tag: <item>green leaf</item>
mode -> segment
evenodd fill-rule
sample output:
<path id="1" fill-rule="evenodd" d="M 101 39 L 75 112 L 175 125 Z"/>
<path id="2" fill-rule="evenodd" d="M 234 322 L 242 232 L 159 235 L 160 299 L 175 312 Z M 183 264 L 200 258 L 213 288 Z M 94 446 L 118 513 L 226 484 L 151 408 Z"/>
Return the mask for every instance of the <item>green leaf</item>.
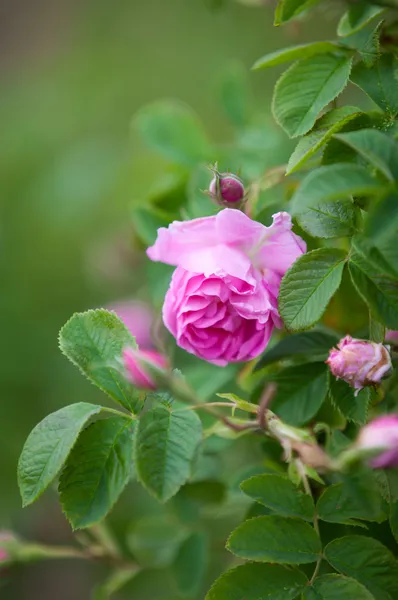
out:
<path id="1" fill-rule="evenodd" d="M 272 381 L 276 383 L 277 388 L 276 395 L 272 402 L 272 409 L 282 420 L 291 425 L 300 426 L 308 422 L 319 410 L 327 394 L 327 369 L 324 363 L 310 363 L 303 366 L 303 365 L 288 367 L 275 374 L 272 375 Z"/>
<path id="2" fill-rule="evenodd" d="M 317 120 L 313 129 L 306 135 L 300 139 L 294 151 L 289 160 L 286 172 L 287 175 L 297 171 L 320 149 L 330 140 L 332 136 L 350 123 L 365 115 L 360 109 L 354 107 L 346 106 L 331 110 Z"/>
<path id="3" fill-rule="evenodd" d="M 341 600 L 345 599 L 350 600 L 374 600 L 373 596 L 363 585 L 351 578 L 335 574 L 327 574 L 315 579 L 311 586 L 304 590 L 303 600 Z"/>
<path id="4" fill-rule="evenodd" d="M 398 195 L 392 194 L 383 199 L 373 206 L 369 212 L 364 233 L 366 237 L 370 239 L 369 243 L 375 247 L 380 255 L 384 258 L 387 265 L 387 270 L 393 269 L 394 272 L 398 274 L 398 245 L 396 242 L 398 235 Z"/>
<path id="5" fill-rule="evenodd" d="M 368 388 L 364 388 L 355 396 L 355 390 L 349 386 L 349 384 L 342 380 L 338 380 L 329 373 L 329 391 L 331 399 L 334 405 L 340 410 L 347 420 L 351 421 L 360 425 L 364 425 L 366 423 L 368 415 L 368 410 L 370 403 L 370 393 Z"/>
<path id="6" fill-rule="evenodd" d="M 375 18 L 384 13 L 387 9 L 370 4 L 366 2 L 362 2 L 351 6 L 343 15 L 339 22 L 337 30 L 338 35 L 342 37 L 351 35 L 359 31 L 371 22 Z"/>
<path id="7" fill-rule="evenodd" d="M 18 483 L 24 507 L 29 505 L 37 499 L 51 483 L 61 470 L 81 431 L 89 419 L 103 410 L 101 406 L 81 402 L 67 406 L 49 415 L 35 427 L 28 437 L 21 454 L 18 465 Z"/>
<path id="8" fill-rule="evenodd" d="M 272 107 L 273 113 L 276 120 L 291 138 L 307 133 L 313 126 L 320 111 L 342 91 L 347 83 L 351 68 L 352 59 L 345 56 L 319 55 L 298 62 L 291 66 L 281 77 L 275 86 Z"/>
<path id="9" fill-rule="evenodd" d="M 390 511 L 390 516 L 389 520 L 391 531 L 396 541 L 398 542 L 398 501 L 396 501 L 391 504 Z"/>
<path id="10" fill-rule="evenodd" d="M 398 79 L 396 75 L 398 60 L 390 54 L 383 54 L 374 66 L 368 68 L 365 64 L 361 63 L 357 64 L 353 69 L 350 78 L 352 82 L 365 91 L 366 94 L 383 110 L 392 117 L 398 115 Z"/>
<path id="11" fill-rule="evenodd" d="M 357 229 L 357 222 L 360 217 L 360 209 L 355 206 L 351 200 L 343 200 L 335 201 L 327 201 L 315 206 L 309 208 L 298 215 L 297 220 L 301 228 L 313 237 L 324 238 L 332 238 L 355 235 Z"/>
<path id="12" fill-rule="evenodd" d="M 163 100 L 157 101 L 142 108 L 134 118 L 134 123 L 140 134 L 148 145 L 172 161 L 181 164 L 191 166 L 203 161 L 211 161 L 213 157 L 213 150 L 203 129 L 200 120 L 190 107 L 182 103 L 174 101 Z"/>
<path id="13" fill-rule="evenodd" d="M 373 595 L 376 600 L 395 600 L 398 596 L 398 564 L 392 553 L 382 544 L 378 540 L 360 535 L 353 535 L 333 540 L 326 547 L 324 551 L 325 557 L 333 568 L 344 574 L 357 580 L 365 586 Z"/>
<path id="14" fill-rule="evenodd" d="M 279 296 L 279 311 L 286 327 L 294 331 L 308 329 L 321 318 L 331 298 L 340 284 L 346 258 L 345 252 L 341 250 L 332 248 L 321 248 L 302 255 L 287 272 L 282 280 Z"/>
<path id="15" fill-rule="evenodd" d="M 80 370 L 89 380 L 122 406 L 136 413 L 141 409 L 142 403 L 133 387 L 122 375 L 117 361 L 121 358 L 124 346 L 136 347 L 135 339 L 119 318 L 113 313 L 103 309 L 99 309 L 74 314 L 61 330 L 59 336 L 59 345 L 61 350 Z"/>
<path id="16" fill-rule="evenodd" d="M 309 524 L 302 521 L 275 515 L 257 517 L 246 521 L 233 531 L 227 543 L 227 549 L 238 557 L 259 562 L 268 562 L 294 564 L 312 563 L 318 559 L 321 551 L 321 542 L 315 531 Z"/>
<path id="17" fill-rule="evenodd" d="M 308 582 L 307 578 L 301 571 L 277 565 L 248 563 L 234 568 L 221 575 L 216 581 L 204 600 L 294 600 L 304 589 Z"/>
<path id="18" fill-rule="evenodd" d="M 393 138 L 382 132 L 375 129 L 361 129 L 363 130 L 340 134 L 337 134 L 335 137 L 352 148 L 374 167 L 382 173 L 386 178 L 392 182 L 398 178 L 398 144 Z"/>
<path id="19" fill-rule="evenodd" d="M 242 127 L 246 125 L 249 119 L 251 112 L 249 86 L 247 69 L 242 63 L 237 62 L 230 65 L 229 67 L 221 77 L 221 87 L 220 89 L 221 103 L 225 113 L 231 122 L 238 127 Z"/>
<path id="20" fill-rule="evenodd" d="M 292 198 L 291 210 L 295 215 L 300 214 L 312 207 L 318 207 L 325 202 L 348 198 L 353 195 L 366 196 L 381 193 L 387 189 L 386 184 L 383 184 L 376 180 L 370 175 L 368 170 L 358 165 L 341 163 L 323 166 L 310 172 L 304 179 Z"/>
<path id="21" fill-rule="evenodd" d="M 284 23 L 297 16 L 301 13 L 319 2 L 321 0 L 279 0 L 278 4 L 275 11 L 274 25 L 277 26 Z"/>
<path id="22" fill-rule="evenodd" d="M 369 339 L 374 342 L 379 343 L 383 343 L 385 338 L 386 329 L 384 325 L 373 318 L 370 312 L 369 319 Z"/>
<path id="23" fill-rule="evenodd" d="M 312 497 L 300 491 L 287 477 L 270 474 L 261 474 L 254 476 L 247 480 L 242 482 L 241 487 L 242 491 L 257 502 L 271 509 L 277 513 L 283 516 L 297 517 L 312 522 L 314 515 L 314 503 Z"/>
<path id="24" fill-rule="evenodd" d="M 368 67 L 372 67 L 379 59 L 381 54 L 380 41 L 380 36 L 383 24 L 383 20 L 380 20 L 375 26 L 371 23 L 355 33 L 354 33 L 344 38 L 344 45 L 358 51 L 364 63 Z"/>
<path id="25" fill-rule="evenodd" d="M 74 529 L 88 527 L 102 520 L 113 507 L 131 477 L 131 470 L 133 446 L 133 423 L 128 419 L 120 417 L 115 417 L 98 421 L 84 430 L 72 450 L 61 474 L 59 485 L 60 499 L 63 511 Z"/>
<path id="26" fill-rule="evenodd" d="M 185 596 L 196 596 L 200 589 L 206 570 L 208 559 L 208 541 L 206 535 L 201 532 L 195 532 L 181 544 L 173 566 L 173 573 L 179 595 Z"/>
<path id="27" fill-rule="evenodd" d="M 120 590 L 140 572 L 140 568 L 136 566 L 126 566 L 124 567 L 120 567 L 113 571 L 106 581 L 95 588 L 93 595 L 92 600 L 109 600 L 111 596 Z"/>
<path id="28" fill-rule="evenodd" d="M 259 370 L 268 365 L 281 360 L 293 358 L 297 358 L 321 360 L 325 360 L 328 356 L 330 350 L 338 341 L 338 337 L 321 331 L 310 331 L 289 335 L 278 342 L 268 350 L 264 354 L 256 365 L 255 371 Z"/>
<path id="29" fill-rule="evenodd" d="M 265 68 L 285 63 L 291 61 L 308 58 L 316 55 L 325 54 L 329 54 L 338 51 L 342 52 L 342 47 L 335 43 L 324 41 L 315 42 L 293 46 L 288 48 L 284 48 L 267 54 L 256 61 L 251 69 L 255 70 Z"/>
<path id="30" fill-rule="evenodd" d="M 145 567 L 162 568 L 171 565 L 176 557 L 181 543 L 188 537 L 189 533 L 181 523 L 169 515 L 152 515 L 146 516 L 133 523 L 132 527 L 127 537 L 128 547 L 133 553 L 139 564 Z"/>
<path id="31" fill-rule="evenodd" d="M 378 486 L 372 474 L 362 469 L 359 474 L 357 473 L 345 476 L 343 482 L 331 486 L 326 489 L 318 500 L 317 507 L 317 514 L 320 519 L 329 522 L 350 524 L 352 519 L 362 519 L 370 521 L 383 522 L 387 517 L 385 510 L 386 506 L 383 500 Z"/>
<path id="32" fill-rule="evenodd" d="M 137 474 L 139 479 L 146 489 L 160 501 L 165 502 L 174 495 L 187 480 L 191 473 L 191 465 L 201 440 L 202 434 L 201 420 L 193 410 L 171 410 L 163 405 L 159 405 L 141 416 L 135 437 L 135 455 Z"/>
<path id="33" fill-rule="evenodd" d="M 354 249 L 350 255 L 349 270 L 354 285 L 360 295 L 371 311 L 375 319 L 381 322 L 391 329 L 398 329 L 398 279 L 394 272 L 389 272 L 387 267 L 379 259 L 375 260 L 375 254 L 364 256 L 363 249 L 359 245 L 354 243 Z"/>

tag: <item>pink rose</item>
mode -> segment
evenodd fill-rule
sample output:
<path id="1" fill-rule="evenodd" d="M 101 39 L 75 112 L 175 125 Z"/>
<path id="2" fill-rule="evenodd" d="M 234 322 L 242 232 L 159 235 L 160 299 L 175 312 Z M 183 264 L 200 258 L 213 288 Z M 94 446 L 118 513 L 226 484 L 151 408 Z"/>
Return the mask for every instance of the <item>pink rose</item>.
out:
<path id="1" fill-rule="evenodd" d="M 379 383 L 382 378 L 391 368 L 391 358 L 387 347 L 380 343 L 371 342 L 353 338 L 348 335 L 337 344 L 337 349 L 332 349 L 326 362 L 329 366 L 332 373 L 337 379 L 342 379 L 359 392 L 363 387 Z"/>
<path id="2" fill-rule="evenodd" d="M 149 307 L 143 302 L 127 300 L 114 303 L 108 307 L 108 310 L 114 311 L 118 317 L 122 320 L 125 325 L 134 337 L 138 346 L 143 349 L 148 349 L 153 348 L 153 343 L 151 335 L 151 329 L 153 321 L 153 314 Z"/>
<path id="3" fill-rule="evenodd" d="M 305 242 L 291 231 L 292 225 L 290 215 L 284 212 L 274 215 L 270 228 L 252 220 L 238 210 L 226 208 L 216 215 L 184 222 L 174 222 L 167 228 L 159 228 L 156 243 L 146 251 L 150 259 L 177 266 L 163 305 L 163 319 L 166 326 L 176 339 L 179 346 L 201 358 L 220 366 L 224 366 L 231 362 L 246 361 L 257 357 L 266 347 L 274 327 L 282 327 L 277 307 L 277 299 L 281 278 L 293 263 L 306 249 Z"/>
<path id="4" fill-rule="evenodd" d="M 123 360 L 126 376 L 137 388 L 154 390 L 158 388 L 154 374 L 158 371 L 164 371 L 168 365 L 166 357 L 158 352 L 151 350 L 140 350 L 128 347 L 123 350 Z"/>
<path id="5" fill-rule="evenodd" d="M 380 450 L 380 454 L 375 458 L 371 458 L 370 465 L 375 468 L 398 467 L 398 415 L 388 415 L 377 418 L 362 429 L 359 435 L 357 443 L 358 448 L 364 450 Z"/>

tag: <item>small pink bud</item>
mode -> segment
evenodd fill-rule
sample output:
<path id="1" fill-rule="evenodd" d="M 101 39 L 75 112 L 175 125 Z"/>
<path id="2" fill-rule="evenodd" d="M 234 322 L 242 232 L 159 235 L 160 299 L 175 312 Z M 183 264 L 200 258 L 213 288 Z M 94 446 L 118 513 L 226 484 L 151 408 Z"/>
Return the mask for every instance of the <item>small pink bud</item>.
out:
<path id="1" fill-rule="evenodd" d="M 153 322 L 153 314 L 149 307 L 143 302 L 126 300 L 117 302 L 109 306 L 108 310 L 114 311 L 135 338 L 136 342 L 140 348 L 149 349 L 153 347 L 153 343 L 151 335 L 151 329 Z"/>
<path id="2" fill-rule="evenodd" d="M 224 206 L 234 205 L 235 206 L 243 200 L 245 196 L 245 191 L 243 183 L 240 178 L 235 175 L 228 173 L 220 173 L 216 172 L 210 184 L 209 189 L 210 194 L 216 202 Z"/>
<path id="3" fill-rule="evenodd" d="M 158 387 L 156 381 L 156 371 L 164 371 L 169 366 L 165 356 L 156 351 L 150 350 L 140 350 L 129 347 L 124 349 L 123 354 L 123 360 L 127 378 L 138 388 L 155 390 Z"/>
<path id="4" fill-rule="evenodd" d="M 398 346 L 398 330 L 387 330 L 386 333 L 385 340 L 395 346 Z"/>
<path id="5" fill-rule="evenodd" d="M 329 353 L 329 357 L 326 362 L 329 366 L 332 373 L 337 379 L 342 379 L 359 392 L 363 387 L 378 384 L 382 378 L 391 368 L 391 359 L 388 346 L 378 343 L 355 339 L 348 335 L 337 344 L 337 349 L 333 348 Z"/>
<path id="6" fill-rule="evenodd" d="M 374 420 L 363 428 L 358 436 L 357 447 L 361 450 L 380 450 L 380 454 L 376 458 L 372 458 L 368 463 L 375 468 L 379 468 L 398 467 L 398 414 L 393 414 L 379 417 Z"/>

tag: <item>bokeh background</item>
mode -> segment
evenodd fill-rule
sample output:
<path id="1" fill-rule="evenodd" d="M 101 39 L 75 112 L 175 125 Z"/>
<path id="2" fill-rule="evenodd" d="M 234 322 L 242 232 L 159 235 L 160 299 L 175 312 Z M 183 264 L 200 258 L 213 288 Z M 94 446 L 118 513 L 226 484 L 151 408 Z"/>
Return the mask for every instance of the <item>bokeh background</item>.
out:
<path id="1" fill-rule="evenodd" d="M 159 280 L 142 253 L 143 240 L 136 236 L 135 209 L 147 201 L 149 190 L 168 173 L 183 183 L 175 191 L 184 194 L 184 172 L 147 146 L 131 120 L 144 105 L 163 98 L 179 99 L 196 110 L 211 141 L 228 144 L 235 133 L 228 117 L 228 76 L 247 72 L 253 110 L 265 123 L 260 136 L 249 143 L 250 151 L 268 156 L 259 167 L 279 165 L 291 145 L 270 118 L 270 99 L 278 70 L 250 74 L 250 66 L 261 54 L 290 44 L 331 37 L 339 8 L 315 11 L 311 19 L 278 30 L 272 26 L 272 2 L 218 2 L 207 0 L 0 0 L 0 195 L 1 209 L 0 232 L 0 354 L 0 529 L 10 529 L 30 540 L 52 543 L 68 543 L 71 539 L 70 529 L 61 512 L 55 492 L 49 491 L 37 504 L 22 511 L 16 480 L 16 463 L 23 444 L 32 427 L 50 412 L 74 401 L 103 401 L 98 390 L 88 384 L 57 350 L 57 333 L 72 313 L 134 296 L 148 301 Z M 104 576 L 103 567 L 76 561 L 55 561 L 21 567 L 1 575 L 0 597 L 5 600 L 88 600 L 92 587 Z M 162 511 L 144 492 L 131 485 L 112 516 L 116 529 L 123 529 L 129 518 Z M 151 576 L 133 585 L 117 598 L 177 599 L 167 588 L 167 578 Z"/>

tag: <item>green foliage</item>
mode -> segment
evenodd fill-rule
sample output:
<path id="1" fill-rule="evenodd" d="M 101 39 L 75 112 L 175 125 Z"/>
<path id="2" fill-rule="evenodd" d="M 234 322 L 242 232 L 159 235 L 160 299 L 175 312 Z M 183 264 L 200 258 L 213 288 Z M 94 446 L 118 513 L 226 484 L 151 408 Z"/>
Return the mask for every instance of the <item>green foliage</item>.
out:
<path id="1" fill-rule="evenodd" d="M 340 283 L 346 259 L 345 253 L 341 250 L 330 248 L 321 248 L 305 254 L 298 259 L 284 277 L 281 285 L 279 299 L 279 310 L 286 326 L 293 331 L 308 329 L 319 320 Z"/>
<path id="2" fill-rule="evenodd" d="M 142 408 L 142 403 L 137 394 L 122 374 L 120 361 L 123 348 L 127 346 L 136 347 L 135 339 L 119 318 L 114 313 L 101 309 L 75 314 L 62 328 L 59 335 L 59 343 L 61 351 L 75 364 L 86 377 L 114 400 L 132 412 L 137 412 Z"/>
<path id="3" fill-rule="evenodd" d="M 290 174 L 298 170 L 326 144 L 332 137 L 336 133 L 351 123 L 364 115 L 358 108 L 347 106 L 330 110 L 317 120 L 312 130 L 300 139 L 294 151 L 289 159 L 286 174 Z"/>
<path id="4" fill-rule="evenodd" d="M 187 480 L 191 473 L 191 466 L 202 437 L 202 429 L 199 417 L 191 410 L 176 410 L 162 405 L 158 405 L 143 415 L 140 419 L 135 437 L 135 457 L 137 474 L 142 484 L 161 502 L 165 502 L 171 498 Z"/>
<path id="5" fill-rule="evenodd" d="M 243 492 L 257 502 L 271 509 L 275 512 L 283 516 L 292 517 L 297 517 L 312 522 L 315 509 L 313 500 L 311 496 L 304 494 L 287 478 L 282 476 L 270 474 L 255 475 L 241 484 L 241 488 Z"/>
<path id="6" fill-rule="evenodd" d="M 301 426 L 308 422 L 318 411 L 326 398 L 327 390 L 327 371 L 324 363 L 316 362 L 303 365 L 287 367 L 275 374 L 272 378 L 278 388 L 272 406 L 273 411 L 286 422 L 295 426 Z"/>
<path id="7" fill-rule="evenodd" d="M 392 553 L 377 539 L 356 535 L 335 539 L 325 547 L 325 559 L 338 571 L 357 580 L 369 590 L 376 600 L 392 600 L 398 595 L 398 585 L 397 572 L 398 564 Z"/>
<path id="8" fill-rule="evenodd" d="M 334 335 L 320 331 L 313 331 L 294 334 L 284 338 L 264 353 L 256 366 L 256 370 L 278 361 L 291 358 L 319 360 L 325 360 L 330 350 L 338 340 Z"/>
<path id="9" fill-rule="evenodd" d="M 339 49 L 339 45 L 331 42 L 315 42 L 307 44 L 302 44 L 288 48 L 278 50 L 266 55 L 255 62 L 252 68 L 255 70 L 274 66 L 288 62 L 303 59 L 322 54 L 329 54 Z"/>
<path id="10" fill-rule="evenodd" d="M 350 57 L 325 54 L 298 61 L 282 75 L 275 87 L 272 108 L 276 120 L 283 128 L 289 136 L 293 138 L 306 133 L 312 128 L 320 111 L 342 91 L 347 83 L 351 68 L 352 61 Z"/>
<path id="11" fill-rule="evenodd" d="M 304 589 L 308 582 L 306 576 L 300 571 L 296 569 L 291 569 L 278 565 L 261 565 L 253 563 L 250 563 L 237 567 L 227 572 L 216 581 L 206 596 L 206 600 L 241 600 L 243 597 L 246 600 L 262 600 L 265 598 L 268 600 L 292 600 L 298 596 Z"/>
<path id="12" fill-rule="evenodd" d="M 338 35 L 343 37 L 352 35 L 363 28 L 374 19 L 384 13 L 386 9 L 381 7 L 369 4 L 367 2 L 363 2 L 351 6 L 341 18 L 337 28 Z"/>
<path id="13" fill-rule="evenodd" d="M 370 98 L 384 111 L 392 118 L 396 116 L 398 112 L 398 80 L 395 75 L 397 67 L 397 59 L 390 54 L 385 54 L 380 57 L 377 63 L 370 68 L 363 63 L 359 63 L 353 68 L 350 79 L 354 84 L 363 89 Z"/>
<path id="14" fill-rule="evenodd" d="M 240 525 L 230 536 L 227 543 L 227 549 L 240 558 L 261 562 L 268 562 L 284 564 L 300 564 L 316 562 L 321 551 L 321 543 L 314 529 L 308 524 L 302 521 L 275 515 L 270 515 L 253 518 Z"/>
<path id="15" fill-rule="evenodd" d="M 383 174 L 389 181 L 394 182 L 398 177 L 398 143 L 391 137 L 375 129 L 363 129 L 359 131 L 335 135 L 339 139 L 355 150 L 372 166 Z"/>
<path id="16" fill-rule="evenodd" d="M 303 597 L 304 600 L 340 600 L 343 598 L 351 598 L 357 600 L 373 600 L 373 595 L 361 584 L 354 579 L 334 574 L 327 574 L 316 579 L 311 586 L 305 590 Z"/>
<path id="17" fill-rule="evenodd" d="M 90 418 L 102 411 L 101 406 L 81 402 L 61 409 L 49 415 L 34 428 L 27 440 L 21 454 L 18 465 L 18 481 L 24 507 L 29 505 L 37 499 L 53 481 L 64 465 L 81 431 Z"/>
<path id="18" fill-rule="evenodd" d="M 193 596 L 197 594 L 202 584 L 206 569 L 208 560 L 208 541 L 206 535 L 200 532 L 195 532 L 181 544 L 173 566 L 174 574 L 178 591 L 183 596 Z"/>
<path id="19" fill-rule="evenodd" d="M 317 3 L 321 0 L 278 0 L 278 4 L 275 11 L 275 18 L 274 23 L 276 26 L 284 23 L 290 20 L 299 15 L 304 11 Z"/>
<path id="20" fill-rule="evenodd" d="M 63 510 L 74 529 L 87 527 L 97 523 L 105 517 L 112 508 L 131 477 L 133 442 L 133 423 L 128 419 L 120 417 L 116 417 L 105 420 L 99 420 L 84 430 L 70 453 L 60 478 L 59 487 L 60 499 Z"/>

